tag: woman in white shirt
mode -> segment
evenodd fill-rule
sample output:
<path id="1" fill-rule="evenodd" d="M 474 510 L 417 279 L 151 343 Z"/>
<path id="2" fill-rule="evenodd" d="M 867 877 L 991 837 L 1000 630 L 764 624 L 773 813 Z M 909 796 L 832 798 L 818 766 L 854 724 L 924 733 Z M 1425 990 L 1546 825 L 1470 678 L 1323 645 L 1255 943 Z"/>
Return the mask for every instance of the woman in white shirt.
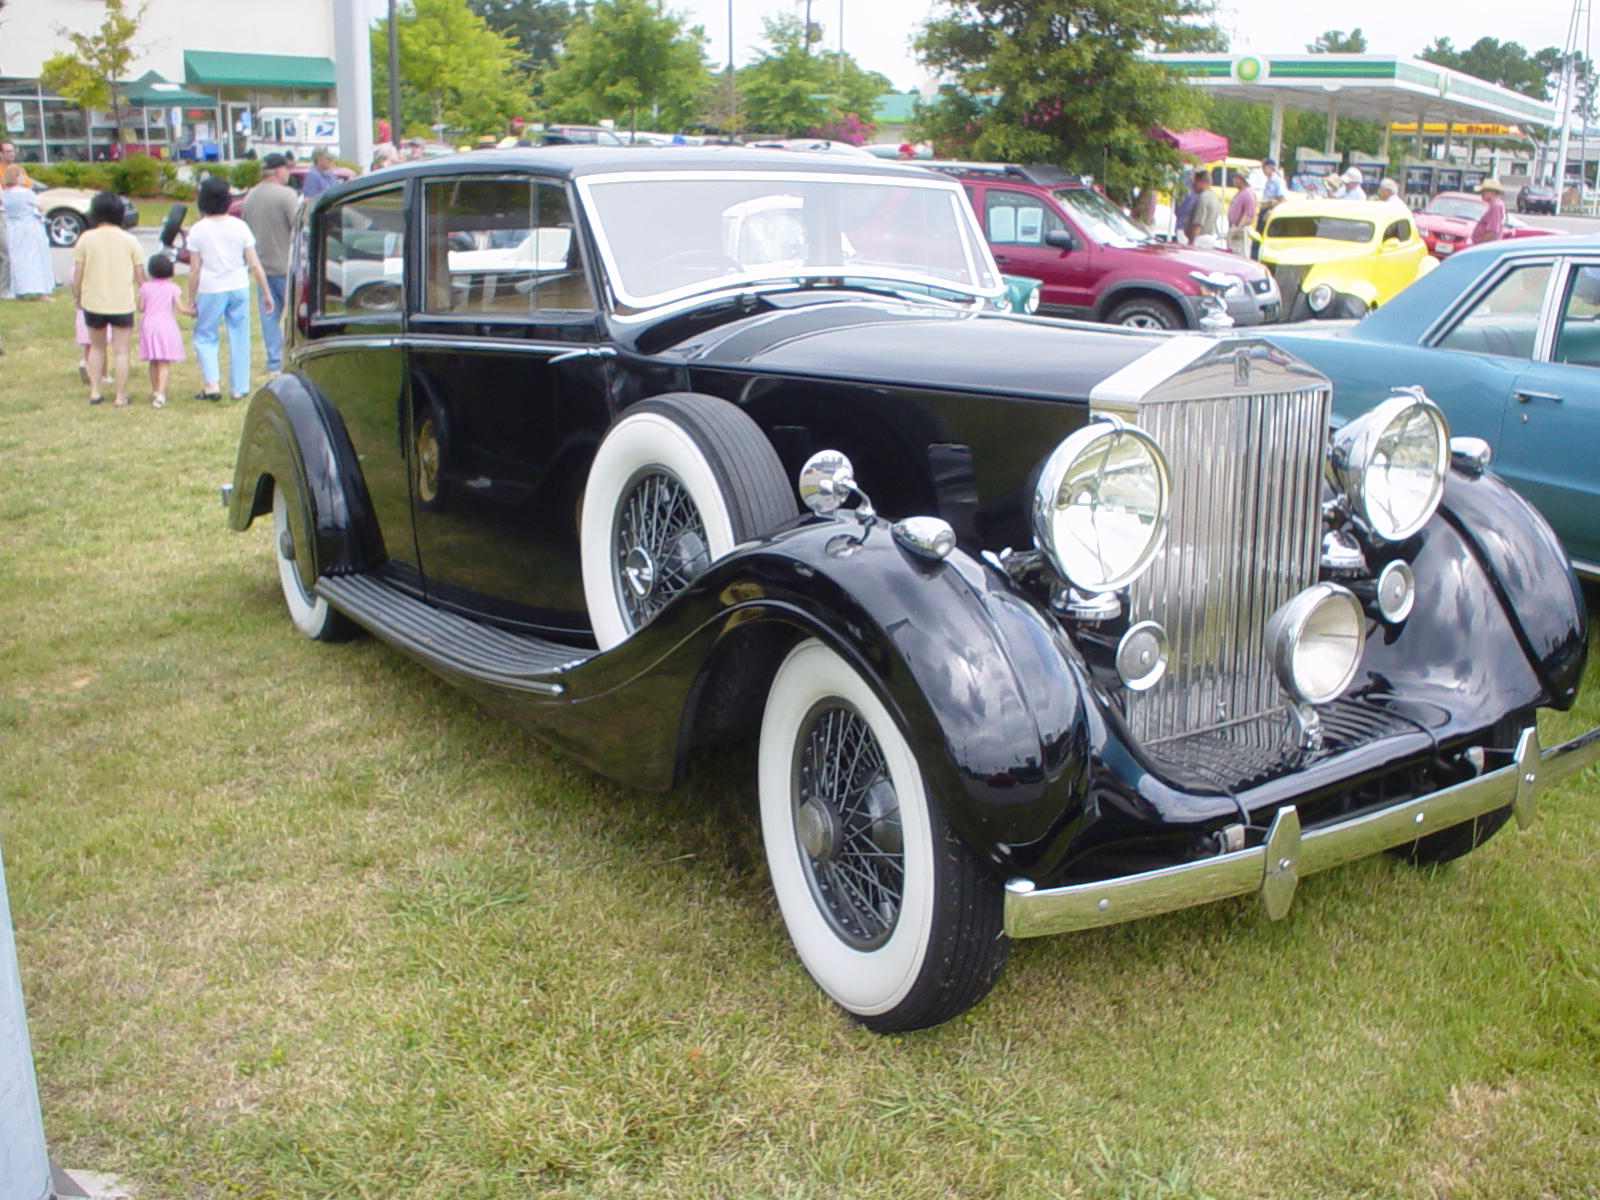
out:
<path id="1" fill-rule="evenodd" d="M 187 292 L 189 303 L 199 308 L 192 340 L 205 385 L 196 399 L 220 400 L 219 325 L 227 328 L 231 393 L 234 400 L 242 399 L 249 391 L 250 343 L 249 314 L 249 277 L 255 276 L 264 315 L 272 313 L 272 300 L 255 248 L 255 238 L 243 220 L 227 215 L 232 198 L 227 181 L 216 176 L 203 181 L 196 201 L 203 218 L 189 231 L 186 243 L 190 258 Z"/>

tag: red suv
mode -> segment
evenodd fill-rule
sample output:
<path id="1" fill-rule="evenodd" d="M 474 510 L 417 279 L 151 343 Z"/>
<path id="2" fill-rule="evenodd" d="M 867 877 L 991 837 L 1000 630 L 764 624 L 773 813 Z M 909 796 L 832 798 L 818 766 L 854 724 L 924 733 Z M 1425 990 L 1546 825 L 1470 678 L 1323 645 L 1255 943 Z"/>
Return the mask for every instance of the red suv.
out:
<path id="1" fill-rule="evenodd" d="M 1258 263 L 1224 251 L 1198 249 L 1155 239 L 1078 176 L 1057 167 L 959 163 L 924 164 L 959 179 L 984 229 L 989 245 L 1002 272 L 1042 280 L 1040 313 L 1143 328 L 1195 329 L 1202 314 L 1201 288 L 1190 272 L 1235 275 L 1242 282 L 1227 293 L 1227 310 L 1239 326 L 1279 320 L 1282 298 L 1270 273 Z"/>

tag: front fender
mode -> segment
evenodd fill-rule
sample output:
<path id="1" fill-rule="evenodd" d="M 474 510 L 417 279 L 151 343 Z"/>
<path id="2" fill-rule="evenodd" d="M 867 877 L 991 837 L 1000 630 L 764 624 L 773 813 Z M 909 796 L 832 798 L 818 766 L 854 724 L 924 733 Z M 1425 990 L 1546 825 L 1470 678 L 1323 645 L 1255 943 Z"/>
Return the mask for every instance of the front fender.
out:
<path id="1" fill-rule="evenodd" d="M 314 546 L 314 553 L 297 557 L 301 580 L 309 590 L 319 573 L 360 571 L 386 561 L 382 541 L 355 454 L 338 413 L 313 384 L 297 374 L 283 374 L 255 392 L 246 411 L 228 512 L 229 526 L 238 531 L 246 530 L 255 518 L 271 512 L 274 481 L 288 481 L 301 501 L 289 511 L 296 546 Z"/>

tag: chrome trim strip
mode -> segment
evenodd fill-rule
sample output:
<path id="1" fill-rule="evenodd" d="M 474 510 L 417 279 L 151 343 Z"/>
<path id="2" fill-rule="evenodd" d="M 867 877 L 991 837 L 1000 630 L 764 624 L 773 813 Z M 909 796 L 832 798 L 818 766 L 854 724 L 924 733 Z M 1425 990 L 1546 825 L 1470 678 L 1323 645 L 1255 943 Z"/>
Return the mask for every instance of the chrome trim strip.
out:
<path id="1" fill-rule="evenodd" d="M 1008 936 L 1021 938 L 1102 927 L 1259 891 L 1274 918 L 1286 913 L 1293 880 L 1399 846 L 1501 808 L 1512 806 L 1520 826 L 1527 827 L 1540 789 L 1557 784 L 1600 759 L 1599 727 L 1542 752 L 1535 728 L 1523 730 L 1512 765 L 1408 802 L 1305 832 L 1297 838 L 1278 823 L 1299 820 L 1291 805 L 1280 810 L 1269 839 L 1273 853 L 1263 846 L 1123 878 L 1042 890 L 1026 878 L 1011 879 L 1005 887 L 1004 924 Z"/>

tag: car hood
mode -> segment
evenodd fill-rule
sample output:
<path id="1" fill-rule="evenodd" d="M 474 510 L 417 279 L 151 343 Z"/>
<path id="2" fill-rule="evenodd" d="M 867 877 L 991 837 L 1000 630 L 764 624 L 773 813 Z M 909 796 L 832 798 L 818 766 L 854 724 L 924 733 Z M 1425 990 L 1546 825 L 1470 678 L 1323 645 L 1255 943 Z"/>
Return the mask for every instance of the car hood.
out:
<path id="1" fill-rule="evenodd" d="M 1415 221 L 1419 229 L 1431 232 L 1447 232 L 1464 237 L 1470 234 L 1476 223 L 1464 218 L 1422 212 L 1416 214 Z"/>
<path id="2" fill-rule="evenodd" d="M 1262 247 L 1261 262 L 1270 265 L 1309 265 L 1365 259 L 1373 256 L 1373 247 L 1367 244 L 1327 242 L 1295 242 Z"/>
<path id="3" fill-rule="evenodd" d="M 1169 242 L 1151 241 L 1121 252 L 1160 260 L 1183 272 L 1194 271 L 1209 273 L 1220 271 L 1250 280 L 1266 277 L 1267 271 L 1258 263 L 1231 253 L 1202 249 Z"/>
<path id="4" fill-rule="evenodd" d="M 65 187 L 56 187 L 46 189 L 37 193 L 37 199 L 41 208 L 58 207 L 66 206 L 87 213 L 95 193 L 84 189 Z"/>
<path id="5" fill-rule="evenodd" d="M 1094 385 L 1152 350 L 1169 336 L 1084 323 L 949 310 L 933 305 L 850 299 L 818 303 L 808 297 L 805 303 L 776 300 L 772 309 L 700 331 L 658 353 L 683 360 L 687 366 L 854 380 L 872 384 L 1085 401 Z"/>

